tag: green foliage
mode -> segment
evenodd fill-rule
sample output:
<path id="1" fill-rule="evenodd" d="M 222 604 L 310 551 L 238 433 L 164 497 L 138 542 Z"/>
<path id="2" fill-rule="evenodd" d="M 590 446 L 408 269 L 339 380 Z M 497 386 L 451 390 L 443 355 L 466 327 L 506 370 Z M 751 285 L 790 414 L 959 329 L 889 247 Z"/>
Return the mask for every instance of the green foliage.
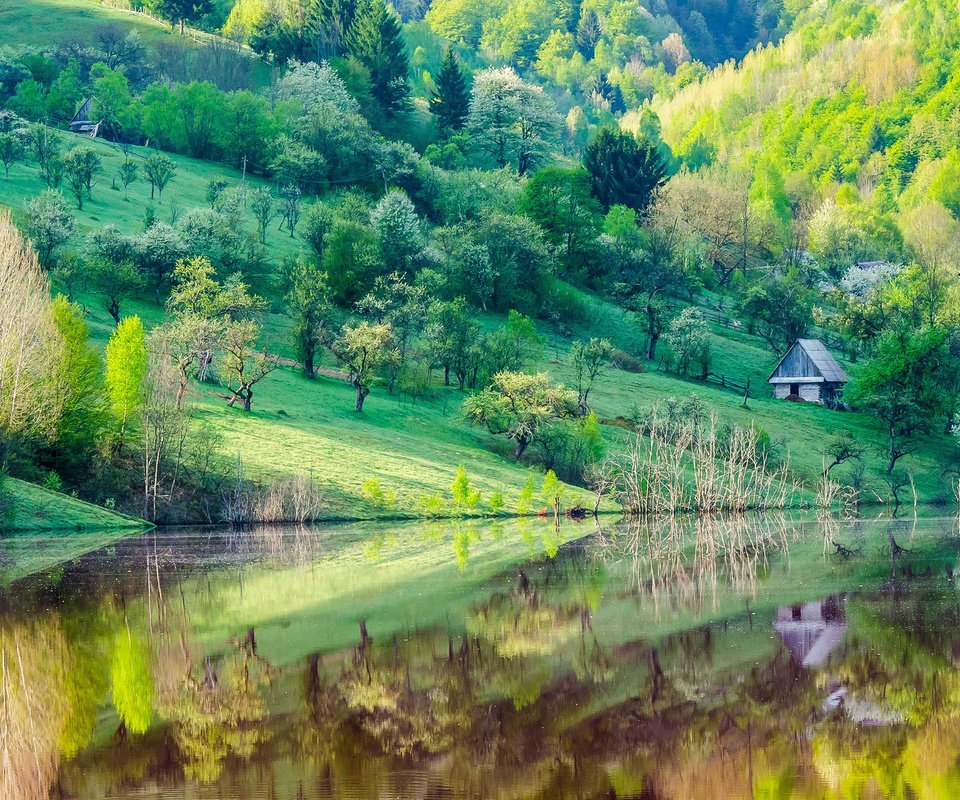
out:
<path id="1" fill-rule="evenodd" d="M 354 387 L 356 394 L 355 410 L 358 414 L 362 413 L 365 400 L 371 390 L 373 382 L 380 372 L 400 358 L 392 326 L 386 323 L 372 324 L 365 321 L 355 325 L 345 325 L 338 337 L 329 342 L 328 346 L 333 354 L 348 371 L 348 378 Z"/>
<path id="2" fill-rule="evenodd" d="M 497 516 L 502 513 L 506 505 L 502 492 L 498 491 L 494 491 L 490 496 L 488 500 L 488 506 L 492 515 Z"/>
<path id="3" fill-rule="evenodd" d="M 384 508 L 393 508 L 397 503 L 397 498 L 395 490 L 389 488 L 385 488 L 379 478 L 371 478 L 364 482 L 361 488 L 361 496 L 375 505 Z"/>
<path id="4" fill-rule="evenodd" d="M 454 506 L 459 508 L 465 507 L 471 490 L 469 479 L 466 470 L 463 465 L 459 465 L 451 489 Z"/>
<path id="5" fill-rule="evenodd" d="M 587 343 L 575 342 L 571 347 L 570 355 L 571 363 L 575 378 L 575 386 L 578 396 L 578 406 L 583 410 L 588 409 L 588 397 L 596 381 L 603 373 L 608 366 L 613 353 L 613 346 L 609 339 L 592 337 Z"/>
<path id="6" fill-rule="evenodd" d="M 544 160 L 549 150 L 557 141 L 561 124 L 554 102 L 541 88 L 523 81 L 512 68 L 491 68 L 475 76 L 472 91 L 468 125 L 473 145 L 500 169 L 512 164 L 521 176 L 529 173 Z"/>
<path id="7" fill-rule="evenodd" d="M 84 199 L 92 199 L 92 186 L 95 178 L 102 170 L 102 161 L 100 157 L 91 147 L 84 145 L 78 145 L 66 153 L 62 159 L 65 180 L 77 202 L 79 210 L 83 210 Z"/>
<path id="8" fill-rule="evenodd" d="M 957 359 L 946 351 L 946 333 L 941 329 L 926 327 L 910 331 L 890 331 L 881 336 L 876 344 L 873 357 L 860 371 L 847 396 L 849 402 L 876 415 L 884 423 L 887 430 L 887 474 L 891 475 L 898 460 L 914 448 L 916 435 L 933 430 L 938 418 L 951 408 L 949 393 L 958 367 Z"/>
<path id="9" fill-rule="evenodd" d="M 438 493 L 421 495 L 418 499 L 418 510 L 421 515 L 427 517 L 440 517 L 445 514 L 447 505 L 442 496 Z"/>
<path id="10" fill-rule="evenodd" d="M 493 434 L 502 435 L 515 443 L 514 459 L 519 460 L 530 445 L 538 441 L 548 424 L 555 420 L 572 417 L 576 412 L 576 395 L 561 386 L 551 384 L 546 374 L 529 375 L 521 372 L 501 371 L 493 376 L 491 386 L 479 393 L 466 399 L 464 403 L 464 412 L 470 423 L 484 425 Z"/>
<path id="11" fill-rule="evenodd" d="M 424 244 L 424 236 L 421 222 L 412 203 L 406 193 L 399 190 L 393 190 L 385 195 L 377 204 L 371 215 L 371 222 L 379 237 L 382 263 L 390 265 L 391 269 L 407 274 L 412 272 L 415 258 L 422 251 Z"/>
<path id="12" fill-rule="evenodd" d="M 148 156 L 144 161 L 143 166 L 145 177 L 151 188 L 150 200 L 153 200 L 155 190 L 158 202 L 162 203 L 162 192 L 168 184 L 176 175 L 176 163 L 163 153 L 156 152 Z"/>
<path id="13" fill-rule="evenodd" d="M 89 465 L 89 457 L 107 424 L 108 416 L 107 398 L 105 393 L 101 356 L 89 343 L 89 330 L 80 307 L 60 295 L 53 301 L 52 310 L 54 322 L 63 342 L 63 349 L 58 366 L 57 377 L 63 408 L 56 443 L 57 454 L 61 464 L 72 469 Z"/>
<path id="14" fill-rule="evenodd" d="M 105 385 L 112 412 L 119 426 L 121 447 L 125 429 L 138 423 L 145 401 L 145 383 L 148 371 L 148 358 L 144 327 L 139 317 L 134 316 L 122 319 L 108 341 L 105 352 Z"/>
<path id="15" fill-rule="evenodd" d="M 286 303 L 294 321 L 293 342 L 307 378 L 312 379 L 316 376 L 316 360 L 323 341 L 323 325 L 329 321 L 331 313 L 329 291 L 325 274 L 316 267 L 299 260 L 295 265 L 291 278 L 291 287 L 286 297 Z"/>
<path id="16" fill-rule="evenodd" d="M 558 167 L 545 167 L 534 174 L 527 184 L 520 210 L 529 216 L 546 231 L 552 244 L 562 253 L 562 260 L 569 273 L 575 275 L 589 271 L 596 252 L 595 245 L 601 222 L 598 202 L 591 196 L 591 176 L 584 168 L 567 169 Z"/>
<path id="17" fill-rule="evenodd" d="M 57 251 L 70 239 L 76 228 L 76 221 L 61 193 L 52 189 L 46 189 L 28 203 L 27 210 L 29 214 L 27 229 L 41 265 L 48 270 L 54 265 Z"/>
<path id="18" fill-rule="evenodd" d="M 698 364 L 701 369 L 701 377 L 705 378 L 710 367 L 712 344 L 710 329 L 703 315 L 698 309 L 691 307 L 683 310 L 670 324 L 666 335 L 666 339 L 674 357 L 676 369 L 679 374 L 686 374 L 692 364 Z"/>

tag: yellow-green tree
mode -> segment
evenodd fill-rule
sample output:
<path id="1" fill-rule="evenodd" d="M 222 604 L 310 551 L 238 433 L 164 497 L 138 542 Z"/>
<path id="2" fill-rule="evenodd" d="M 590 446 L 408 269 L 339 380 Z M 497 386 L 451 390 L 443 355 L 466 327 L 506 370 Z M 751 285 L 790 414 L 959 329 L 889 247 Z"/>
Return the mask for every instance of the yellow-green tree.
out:
<path id="1" fill-rule="evenodd" d="M 148 370 L 148 359 L 145 341 L 145 331 L 139 316 L 124 318 L 111 336 L 106 347 L 106 388 L 112 412 L 119 425 L 117 444 L 118 451 L 122 448 L 126 429 L 138 421 L 143 408 L 144 400 L 143 386 Z"/>

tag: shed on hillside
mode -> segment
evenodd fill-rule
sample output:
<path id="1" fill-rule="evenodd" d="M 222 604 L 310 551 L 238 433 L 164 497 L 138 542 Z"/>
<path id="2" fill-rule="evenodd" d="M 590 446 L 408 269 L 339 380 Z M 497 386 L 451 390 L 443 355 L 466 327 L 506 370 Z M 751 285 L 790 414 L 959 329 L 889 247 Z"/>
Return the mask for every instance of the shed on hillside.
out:
<path id="1" fill-rule="evenodd" d="M 88 96 L 76 113 L 69 124 L 70 130 L 76 133 L 86 134 L 95 137 L 97 137 L 101 121 L 91 121 L 92 107 L 93 96 Z"/>
<path id="2" fill-rule="evenodd" d="M 839 404 L 843 387 L 848 381 L 848 377 L 820 340 L 798 339 L 781 360 L 767 381 L 774 387 L 775 398 L 819 403 L 834 408 Z"/>

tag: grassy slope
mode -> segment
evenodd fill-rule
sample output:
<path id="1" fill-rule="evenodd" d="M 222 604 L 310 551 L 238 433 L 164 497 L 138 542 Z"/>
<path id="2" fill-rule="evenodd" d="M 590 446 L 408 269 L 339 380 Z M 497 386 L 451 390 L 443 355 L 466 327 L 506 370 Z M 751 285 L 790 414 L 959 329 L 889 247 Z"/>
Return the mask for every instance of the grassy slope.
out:
<path id="1" fill-rule="evenodd" d="M 248 473 L 268 475 L 298 470 L 309 470 L 327 484 L 331 515 L 373 516 L 415 510 L 419 495 L 447 491 L 458 463 L 465 464 L 484 494 L 500 488 L 510 502 L 526 479 L 527 471 L 491 449 L 491 438 L 464 425 L 459 417 L 460 394 L 438 386 L 434 398 L 412 405 L 378 390 L 370 397 L 364 417 L 353 415 L 351 387 L 331 377 L 308 382 L 292 369 L 283 368 L 257 388 L 254 414 L 248 416 L 203 393 L 196 396 L 202 421 L 222 432 L 229 455 L 241 453 Z M 761 425 L 789 456 L 797 476 L 811 481 L 821 468 L 823 443 L 838 431 L 849 430 L 868 445 L 868 482 L 885 496 L 881 471 L 882 431 L 874 421 L 858 414 L 840 414 L 817 407 L 773 401 L 765 381 L 777 359 L 758 338 L 716 325 L 714 370 L 741 382 L 749 376 L 755 397 L 744 410 L 739 393 L 657 372 L 639 375 L 616 371 L 604 378 L 591 395 L 598 414 L 606 419 L 628 414 L 632 406 L 647 407 L 669 396 L 699 395 L 721 419 Z M 118 148 L 104 142 L 96 142 L 104 162 L 104 175 L 78 218 L 83 232 L 110 223 L 130 232 L 140 228 L 150 188 L 142 182 L 131 187 L 129 203 L 110 184 L 123 158 Z M 167 220 L 174 205 L 182 212 L 205 203 L 206 182 L 219 174 L 236 184 L 241 175 L 230 167 L 176 157 L 180 169 L 157 209 L 159 219 Z M 953 442 L 938 436 L 900 463 L 914 475 L 921 498 L 931 500 L 949 497 L 938 470 Z M 643 334 L 619 309 L 590 299 L 591 319 L 576 331 L 577 336 L 604 335 L 629 352 L 640 352 Z M 51 6 L 74 26 L 72 15 L 99 21 L 101 12 L 164 32 L 153 23 L 82 0 L 39 0 L 25 13 L 49 20 Z M 16 164 L 6 182 L 0 177 L 0 196 L 22 223 L 24 204 L 44 187 L 33 165 Z M 568 344 L 552 336 L 539 368 L 569 383 Z M 362 483 L 373 476 L 398 494 L 398 508 L 384 510 L 365 501 L 359 494 Z M 272 312 L 266 317 L 265 342 L 277 352 L 290 357 L 288 317 Z M 102 346 L 112 329 L 112 322 L 93 297 L 81 294 L 79 298 L 88 308 L 94 339 Z M 0 30 L 20 31 L 32 41 L 38 35 L 26 19 L 11 13 L 10 0 L 0 0 Z M 273 229 L 268 234 L 269 257 L 274 264 L 303 245 Z M 125 313 L 139 313 L 149 326 L 161 320 L 161 310 L 147 299 L 129 304 Z M 272 281 L 266 275 L 250 277 L 255 289 L 273 300 L 274 312 L 283 310 Z M 613 447 L 621 445 L 625 434 L 616 427 L 604 430 Z"/>
<path id="2" fill-rule="evenodd" d="M 139 33 L 148 45 L 173 35 L 172 30 L 142 15 L 136 15 L 89 0 L 0 0 L 0 24 L 10 42 L 28 42 L 32 45 L 41 46 L 53 45 L 66 35 L 87 39 L 92 39 L 97 26 L 107 23 L 122 24 Z"/>
<path id="3" fill-rule="evenodd" d="M 176 29 L 150 17 L 111 7 L 97 0 L 0 0 L 0 28 L 3 32 L 5 41 L 37 47 L 50 47 L 67 38 L 92 40 L 98 26 L 105 24 L 119 24 L 137 32 L 149 49 L 159 44 L 185 41 L 189 48 L 214 38 L 209 34 L 189 27 L 185 39 L 181 40 Z M 269 80 L 269 66 L 256 59 L 253 76 L 257 82 L 264 83 Z"/>
<path id="4" fill-rule="evenodd" d="M 4 485 L 4 490 L 13 495 L 15 512 L 12 523 L 2 525 L 3 531 L 92 530 L 133 529 L 146 527 L 144 522 L 80 500 L 66 495 L 46 490 L 39 486 L 10 478 Z"/>
<path id="5" fill-rule="evenodd" d="M 499 488 L 510 501 L 526 480 L 526 471 L 490 449 L 491 437 L 465 426 L 459 418 L 460 393 L 437 386 L 434 398 L 412 404 L 375 389 L 363 418 L 352 413 L 352 388 L 333 377 L 307 381 L 294 370 L 284 367 L 257 388 L 252 416 L 226 407 L 205 392 L 196 394 L 201 420 L 222 432 L 229 455 L 241 453 L 249 474 L 275 474 L 307 469 L 329 485 L 330 515 L 374 516 L 415 510 L 419 495 L 447 491 L 458 463 L 464 463 L 485 494 Z M 840 430 L 849 430 L 872 446 L 867 461 L 871 483 L 882 493 L 879 425 L 862 415 L 837 413 L 813 406 L 773 401 L 765 381 L 777 358 L 758 338 L 716 324 L 714 370 L 742 382 L 749 376 L 754 396 L 745 410 L 739 393 L 655 371 L 639 374 L 615 371 L 602 378 L 592 395 L 597 414 L 606 419 L 628 414 L 632 406 L 647 407 L 669 396 L 699 395 L 722 419 L 760 425 L 787 450 L 798 476 L 811 479 L 820 467 L 823 442 Z M 78 217 L 83 231 L 111 222 L 130 232 L 139 229 L 150 189 L 142 183 L 132 186 L 130 203 L 108 183 L 123 157 L 110 143 L 97 142 L 105 164 L 105 175 Z M 231 168 L 178 157 L 179 173 L 157 208 L 159 219 L 166 219 L 174 202 L 181 212 L 204 203 L 206 180 L 217 174 L 237 183 L 241 176 Z M 576 336 L 605 335 L 626 350 L 637 352 L 642 348 L 642 332 L 619 309 L 589 298 L 590 320 L 576 329 Z M 913 472 L 923 499 L 947 497 L 937 469 L 952 443 L 943 437 L 927 442 L 918 455 L 904 459 L 903 466 Z M 24 204 L 44 187 L 33 165 L 16 164 L 3 185 L 3 199 L 22 222 Z M 539 367 L 570 383 L 568 343 L 552 334 Z M 384 510 L 367 503 L 359 494 L 362 484 L 373 476 L 398 493 L 398 508 Z M 265 340 L 277 351 L 289 357 L 289 319 L 279 312 L 266 316 Z M 114 327 L 95 297 L 81 293 L 79 299 L 88 309 L 94 340 L 103 345 Z M 273 263 L 304 245 L 273 229 L 268 234 L 268 252 Z M 139 313 L 150 326 L 162 318 L 161 309 L 147 298 L 129 304 L 125 313 Z M 256 290 L 273 298 L 274 312 L 283 310 L 269 276 L 251 276 Z M 606 429 L 613 446 L 625 439 L 622 430 Z"/>

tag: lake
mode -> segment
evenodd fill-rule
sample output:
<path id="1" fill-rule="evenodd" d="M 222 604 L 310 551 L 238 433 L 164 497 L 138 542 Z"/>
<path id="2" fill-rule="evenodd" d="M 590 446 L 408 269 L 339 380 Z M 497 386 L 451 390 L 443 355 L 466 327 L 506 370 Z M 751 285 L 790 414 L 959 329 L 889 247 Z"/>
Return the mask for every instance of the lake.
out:
<path id="1" fill-rule="evenodd" d="M 667 798 L 951 798 L 960 796 L 960 599 L 955 581 L 960 543 L 957 519 L 826 521 L 768 516 L 723 520 L 681 520 L 612 524 L 530 521 L 381 525 L 232 532 L 204 530 L 161 531 L 89 545 L 100 548 L 20 578 L 15 559 L 57 550 L 52 538 L 7 540 L 0 614 L 0 798 L 266 799 Z"/>

